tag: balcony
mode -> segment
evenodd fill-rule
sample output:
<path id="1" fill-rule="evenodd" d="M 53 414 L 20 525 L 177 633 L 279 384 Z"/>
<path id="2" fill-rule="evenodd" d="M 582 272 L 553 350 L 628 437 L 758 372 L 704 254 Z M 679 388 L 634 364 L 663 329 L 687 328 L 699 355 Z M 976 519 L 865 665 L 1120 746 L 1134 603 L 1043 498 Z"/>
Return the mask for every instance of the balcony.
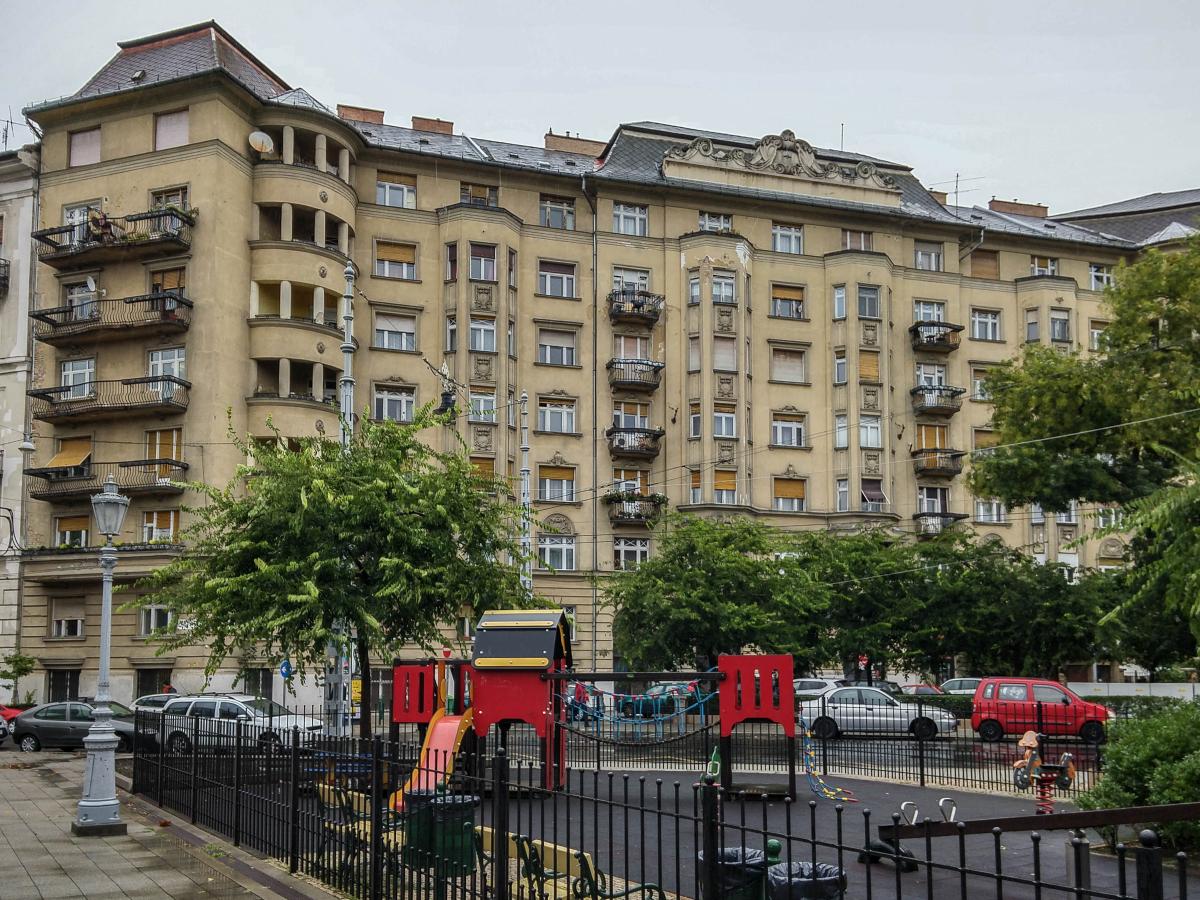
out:
<path id="1" fill-rule="evenodd" d="M 661 385 L 661 375 L 664 363 L 650 360 L 613 358 L 607 364 L 609 385 L 613 389 L 651 393 Z"/>
<path id="2" fill-rule="evenodd" d="M 637 289 L 613 291 L 608 295 L 609 303 L 610 321 L 653 326 L 659 320 L 664 304 L 664 296 Z"/>
<path id="3" fill-rule="evenodd" d="M 188 250 L 191 245 L 192 229 L 195 224 L 194 216 L 174 208 L 163 208 L 121 217 L 110 217 L 95 211 L 83 222 L 35 231 L 32 236 L 38 242 L 37 255 L 39 260 L 57 268 L 63 268 L 125 260 L 145 259 Z"/>
<path id="4" fill-rule="evenodd" d="M 7 259 L 0 258 L 0 297 L 6 296 L 8 290 L 10 277 L 10 263 Z"/>
<path id="5" fill-rule="evenodd" d="M 608 506 L 610 522 L 613 525 L 625 525 L 646 526 L 657 520 L 667 499 L 661 495 L 642 495 L 635 492 L 615 492 L 604 496 L 603 500 Z"/>
<path id="6" fill-rule="evenodd" d="M 950 528 L 957 522 L 968 518 L 967 514 L 946 512 L 919 512 L 912 515 L 916 526 L 916 532 L 919 537 L 930 537 L 935 536 Z"/>
<path id="7" fill-rule="evenodd" d="M 660 439 L 665 433 L 663 429 L 612 427 L 606 430 L 611 456 L 645 459 L 654 459 L 660 453 Z"/>
<path id="8" fill-rule="evenodd" d="M 962 396 L 965 392 L 964 388 L 942 385 L 935 386 L 918 386 L 910 390 L 911 400 L 913 410 L 916 415 L 943 416 L 951 416 L 961 408 Z"/>
<path id="9" fill-rule="evenodd" d="M 870 513 L 889 514 L 893 512 L 891 503 L 886 501 L 860 500 L 860 511 L 866 513 Z"/>
<path id="10" fill-rule="evenodd" d="M 64 420 L 83 421 L 103 418 L 122 412 L 182 413 L 187 410 L 191 383 L 173 376 L 145 376 L 128 379 L 84 382 L 77 384 L 33 389 L 28 392 L 33 418 L 50 422 Z"/>
<path id="11" fill-rule="evenodd" d="M 131 496 L 162 496 L 180 494 L 184 491 L 177 483 L 186 476 L 188 464 L 172 459 L 148 459 L 115 463 L 86 463 L 73 467 L 28 469 L 24 473 L 37 481 L 30 489 L 30 497 L 39 500 L 83 500 L 100 491 L 107 477 L 111 474 L 122 493 Z"/>
<path id="12" fill-rule="evenodd" d="M 919 476 L 951 478 L 961 473 L 963 466 L 964 451 L 945 449 L 936 450 L 913 450 L 914 473 Z"/>
<path id="13" fill-rule="evenodd" d="M 170 334 L 184 332 L 190 327 L 193 303 L 177 291 L 163 291 L 120 299 L 90 299 L 73 306 L 63 306 L 30 311 L 35 339 L 56 346 L 66 343 L 74 343 L 83 335 L 96 340 L 123 339 L 131 329 L 146 334 Z"/>
<path id="14" fill-rule="evenodd" d="M 945 354 L 958 349 L 960 342 L 960 333 L 965 326 L 936 321 L 920 321 L 909 328 L 913 350 Z"/>

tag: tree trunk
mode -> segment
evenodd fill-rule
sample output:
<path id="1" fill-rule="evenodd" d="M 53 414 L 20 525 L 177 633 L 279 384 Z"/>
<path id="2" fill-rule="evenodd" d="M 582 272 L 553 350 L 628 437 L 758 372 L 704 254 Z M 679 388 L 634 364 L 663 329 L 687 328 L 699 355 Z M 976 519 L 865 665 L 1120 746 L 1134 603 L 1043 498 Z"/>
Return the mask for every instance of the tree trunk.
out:
<path id="1" fill-rule="evenodd" d="M 371 655 L 369 645 L 365 638 L 356 639 L 355 645 L 359 675 L 361 682 L 361 696 L 359 712 L 359 737 L 364 740 L 370 740 L 373 735 L 373 726 L 372 705 L 373 699 L 371 669 Z"/>

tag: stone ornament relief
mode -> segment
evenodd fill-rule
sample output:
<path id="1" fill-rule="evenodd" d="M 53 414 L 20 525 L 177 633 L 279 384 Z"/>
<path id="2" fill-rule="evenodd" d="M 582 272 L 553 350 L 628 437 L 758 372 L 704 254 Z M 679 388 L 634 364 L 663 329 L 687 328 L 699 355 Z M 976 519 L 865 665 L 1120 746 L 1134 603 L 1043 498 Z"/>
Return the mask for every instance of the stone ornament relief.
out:
<path id="1" fill-rule="evenodd" d="M 482 356 L 476 356 L 472 358 L 472 377 L 479 380 L 494 381 L 494 366 L 493 361 L 490 357 Z"/>

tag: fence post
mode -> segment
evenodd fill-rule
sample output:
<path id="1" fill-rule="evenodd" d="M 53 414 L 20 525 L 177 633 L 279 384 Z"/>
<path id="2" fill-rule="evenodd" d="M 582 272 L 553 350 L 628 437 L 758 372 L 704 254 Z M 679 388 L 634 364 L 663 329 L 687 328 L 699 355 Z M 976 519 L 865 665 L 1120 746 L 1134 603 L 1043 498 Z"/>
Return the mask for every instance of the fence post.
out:
<path id="1" fill-rule="evenodd" d="M 157 714 L 158 725 L 156 743 L 157 768 L 156 777 L 156 801 L 158 806 L 162 808 L 164 801 L 164 792 L 165 736 L 164 717 L 162 713 Z"/>
<path id="2" fill-rule="evenodd" d="M 718 853 L 720 824 L 718 820 L 718 788 L 712 775 L 706 775 L 700 785 L 703 861 L 700 871 L 701 893 L 702 900 L 716 900 L 718 896 Z"/>
<path id="3" fill-rule="evenodd" d="M 234 772 L 234 799 L 232 843 L 236 846 L 240 846 L 240 839 L 242 811 L 242 791 L 243 729 L 244 723 L 240 718 L 235 725 Z"/>
<path id="4" fill-rule="evenodd" d="M 299 730 L 296 726 L 292 731 L 289 766 L 289 825 L 288 848 L 289 872 L 294 874 L 298 871 L 299 861 Z"/>
<path id="5" fill-rule="evenodd" d="M 131 793 L 135 795 L 140 794 L 139 787 L 140 783 L 143 779 L 140 775 L 140 769 L 144 764 L 144 757 L 139 751 L 139 737 L 143 732 L 142 721 L 146 713 L 141 710 L 135 710 L 135 717 L 133 739 L 133 761 Z"/>
<path id="6" fill-rule="evenodd" d="M 509 763 L 505 747 L 498 747 L 493 760 L 493 875 L 494 883 L 492 896 L 497 900 L 509 900 L 509 831 Z"/>
<path id="7" fill-rule="evenodd" d="M 820 740 L 822 776 L 828 776 L 828 739 Z M 827 698 L 822 694 L 821 701 L 821 716 L 827 715 Z"/>
<path id="8" fill-rule="evenodd" d="M 191 824 L 196 824 L 197 816 L 198 795 L 197 774 L 198 750 L 200 727 L 200 720 L 197 716 L 193 721 L 190 766 L 190 797 L 189 816 Z"/>
<path id="9" fill-rule="evenodd" d="M 379 737 L 375 735 L 372 739 L 370 795 L 371 822 L 370 845 L 370 886 L 369 897 L 373 900 L 378 900 L 382 895 L 383 873 L 383 819 L 384 793 L 382 789 L 382 751 Z"/>
<path id="10" fill-rule="evenodd" d="M 1135 848 L 1137 900 L 1163 900 L 1162 851 L 1157 834 L 1148 828 L 1139 833 L 1140 846 Z"/>
<path id="11" fill-rule="evenodd" d="M 925 757 L 925 742 L 923 737 L 921 728 L 916 728 L 915 735 L 918 745 L 918 766 L 919 784 L 922 788 L 926 786 Z M 918 720 L 924 717 L 923 703 L 918 699 Z"/>

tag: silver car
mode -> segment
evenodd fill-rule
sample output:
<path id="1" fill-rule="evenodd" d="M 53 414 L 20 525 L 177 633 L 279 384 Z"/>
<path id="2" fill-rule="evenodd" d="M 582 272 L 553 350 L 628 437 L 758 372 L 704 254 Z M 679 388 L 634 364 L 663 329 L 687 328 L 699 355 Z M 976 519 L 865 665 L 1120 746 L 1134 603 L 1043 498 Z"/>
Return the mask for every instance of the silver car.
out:
<path id="1" fill-rule="evenodd" d="M 161 724 L 166 751 L 178 754 L 190 753 L 194 742 L 201 747 L 230 749 L 235 745 L 240 722 L 244 745 L 256 746 L 262 751 L 279 751 L 286 747 L 293 729 L 300 730 L 299 740 L 306 744 L 323 733 L 323 723 L 317 719 L 292 713 L 285 707 L 269 699 L 238 694 L 185 696 L 170 700 L 163 708 Z"/>
<path id="2" fill-rule="evenodd" d="M 940 685 L 942 692 L 949 695 L 962 695 L 973 696 L 979 683 L 983 679 L 975 677 L 968 677 L 966 678 L 955 678 L 947 680 Z"/>
<path id="3" fill-rule="evenodd" d="M 899 701 L 884 691 L 871 687 L 838 687 L 826 691 L 817 698 L 799 703 L 798 715 L 818 739 L 832 739 L 843 733 L 878 734 L 911 734 L 921 740 L 930 740 L 938 735 L 952 733 L 957 726 L 957 718 L 951 713 L 936 706 Z"/>

